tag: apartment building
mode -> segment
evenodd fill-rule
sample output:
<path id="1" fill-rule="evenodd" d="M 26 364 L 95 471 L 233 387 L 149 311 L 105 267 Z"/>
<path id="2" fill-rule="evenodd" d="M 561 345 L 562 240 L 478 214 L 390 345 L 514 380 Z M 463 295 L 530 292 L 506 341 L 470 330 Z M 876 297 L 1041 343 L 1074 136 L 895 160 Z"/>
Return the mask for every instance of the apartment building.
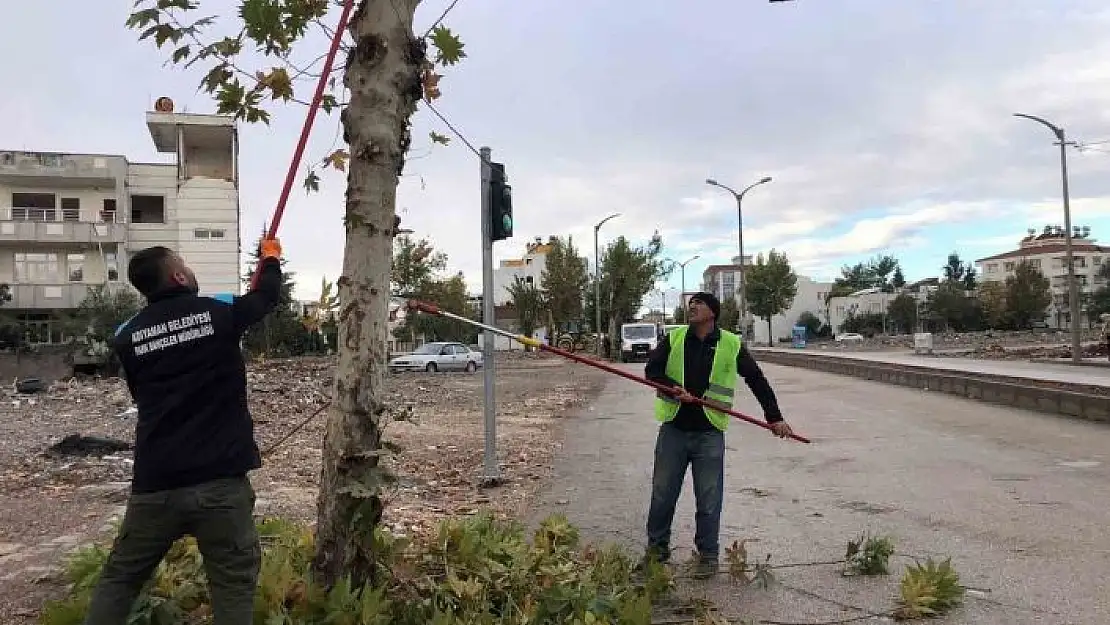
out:
<path id="1" fill-rule="evenodd" d="M 542 237 L 536 237 L 533 241 L 526 244 L 525 253 L 522 257 L 502 260 L 498 267 L 494 269 L 493 282 L 494 302 L 496 306 L 502 306 L 511 302 L 509 289 L 518 277 L 537 288 L 542 288 L 542 275 L 546 265 L 546 258 L 553 248 L 554 237 L 549 237 L 547 242 L 543 241 Z M 588 261 L 585 257 L 581 257 L 581 262 L 588 267 Z"/>
<path id="2" fill-rule="evenodd" d="M 165 245 L 182 255 L 196 274 L 202 293 L 240 293 L 238 170 L 238 140 L 235 120 L 226 116 L 175 113 L 170 99 L 161 97 L 145 120 L 157 153 L 174 155 L 170 163 L 131 162 L 123 155 L 85 154 L 0 150 L 0 282 L 10 286 L 11 300 L 2 307 L 28 328 L 32 343 L 63 342 L 58 312 L 77 307 L 95 284 L 127 288 L 126 267 L 130 253 L 154 245 Z"/>
<path id="3" fill-rule="evenodd" d="M 707 292 L 713 293 L 718 299 L 723 300 L 729 297 L 737 297 L 742 287 L 740 256 L 731 258 L 731 264 L 724 264 L 710 265 L 705 268 L 702 275 L 702 289 Z M 749 267 L 754 263 L 751 255 L 745 255 L 743 261 L 743 267 Z M 683 297 L 683 304 L 686 304 L 686 297 Z"/>
<path id="4" fill-rule="evenodd" d="M 1019 241 L 1016 249 L 975 260 L 981 282 L 1002 282 L 1012 275 L 1017 264 L 1022 261 L 1028 261 L 1049 279 L 1053 302 L 1048 307 L 1048 323 L 1059 328 L 1069 327 L 1070 317 L 1068 302 L 1068 273 L 1066 259 L 1065 231 L 1061 226 L 1047 225 L 1039 232 L 1034 229 L 1027 230 L 1027 235 Z M 1092 236 L 1090 226 L 1074 226 L 1072 236 L 1072 244 L 1074 259 L 1074 272 L 1079 282 L 1080 293 L 1091 293 L 1106 285 L 1106 279 L 1098 276 L 1103 263 L 1110 262 L 1110 246 L 1098 245 Z"/>

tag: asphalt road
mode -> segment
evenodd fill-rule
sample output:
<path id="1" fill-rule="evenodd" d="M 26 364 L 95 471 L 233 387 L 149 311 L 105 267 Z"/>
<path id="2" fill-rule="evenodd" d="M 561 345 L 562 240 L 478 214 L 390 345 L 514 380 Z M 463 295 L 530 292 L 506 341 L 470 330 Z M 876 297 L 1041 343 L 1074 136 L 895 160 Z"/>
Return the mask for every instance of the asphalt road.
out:
<path id="1" fill-rule="evenodd" d="M 759 539 L 748 550 L 760 558 L 769 552 L 775 564 L 836 560 L 843 557 L 846 543 L 864 531 L 892 535 L 900 555 L 950 557 L 970 592 L 962 609 L 935 623 L 1099 625 L 1110 621 L 1110 426 L 988 405 L 953 397 L 794 368 L 764 365 L 790 423 L 814 442 L 810 445 L 776 439 L 763 429 L 735 420 L 727 435 L 726 493 L 721 545 L 743 538 Z M 566 441 L 556 467 L 556 478 L 536 514 L 565 512 L 591 540 L 620 542 L 641 550 L 656 427 L 651 415 L 652 390 L 615 377 L 592 407 L 567 422 Z M 890 610 L 908 557 L 894 557 L 894 574 L 881 578 L 845 578 L 835 564 L 776 569 L 777 584 L 768 589 L 738 586 L 723 575 L 709 582 L 682 581 L 682 591 L 711 598 L 730 616 L 796 623 L 821 623 L 864 615 L 858 608 L 879 612 Z M 693 497 L 688 476 L 675 521 L 675 556 L 681 560 L 693 549 Z M 756 400 L 744 392 L 736 408 L 761 417 Z"/>

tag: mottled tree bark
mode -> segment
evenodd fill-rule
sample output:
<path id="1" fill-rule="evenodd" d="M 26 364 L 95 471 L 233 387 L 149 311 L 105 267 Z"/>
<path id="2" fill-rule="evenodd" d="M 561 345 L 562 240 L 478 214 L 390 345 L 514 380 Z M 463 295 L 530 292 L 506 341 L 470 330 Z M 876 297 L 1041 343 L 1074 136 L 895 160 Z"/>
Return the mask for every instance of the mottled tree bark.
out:
<path id="1" fill-rule="evenodd" d="M 420 0 L 362 0 L 348 27 L 354 43 L 348 57 L 344 80 L 352 95 L 341 119 L 350 154 L 345 218 L 346 236 L 342 276 L 337 281 L 340 305 L 338 365 L 324 443 L 319 496 L 314 571 L 317 582 L 329 586 L 347 575 L 358 585 L 374 579 L 373 528 L 381 521 L 383 472 L 379 464 L 382 418 L 386 411 L 384 388 L 391 251 L 396 228 L 395 211 L 396 188 L 409 144 L 409 122 L 422 95 L 420 71 L 425 58 L 424 44 L 413 35 L 413 17 Z"/>

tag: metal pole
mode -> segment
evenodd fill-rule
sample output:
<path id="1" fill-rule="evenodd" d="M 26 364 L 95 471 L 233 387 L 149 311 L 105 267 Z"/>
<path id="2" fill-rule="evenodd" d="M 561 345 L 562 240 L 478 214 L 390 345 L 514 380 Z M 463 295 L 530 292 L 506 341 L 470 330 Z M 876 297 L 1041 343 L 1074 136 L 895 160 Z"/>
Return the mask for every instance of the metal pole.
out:
<path id="1" fill-rule="evenodd" d="M 594 226 L 594 262 L 595 318 L 595 355 L 602 358 L 601 320 L 600 283 L 599 251 L 598 238 L 600 224 Z"/>
<path id="2" fill-rule="evenodd" d="M 1078 280 L 1074 270 L 1074 257 L 1073 252 L 1066 150 L 1067 146 L 1075 143 L 1067 141 L 1064 129 L 1040 117 L 1021 113 L 1013 113 L 1014 116 L 1029 119 L 1045 126 L 1051 130 L 1057 138 L 1060 149 L 1063 203 L 1065 224 L 1065 249 L 1068 286 L 1071 333 L 1071 358 L 1073 362 L 1080 362 L 1082 358 L 1081 349 L 1081 328 L 1079 320 L 1082 314 L 1079 302 Z"/>
<path id="3" fill-rule="evenodd" d="M 685 286 L 686 286 L 685 279 L 685 263 L 680 263 L 681 269 L 681 288 L 680 301 L 685 302 L 685 295 L 686 291 Z"/>
<path id="4" fill-rule="evenodd" d="M 1066 149 L 1068 144 L 1065 138 L 1064 130 L 1060 128 L 1059 136 L 1062 182 L 1062 191 L 1065 226 L 1065 250 L 1068 269 L 1069 291 L 1069 301 L 1071 328 L 1071 350 L 1073 363 L 1082 361 L 1081 344 L 1081 326 L 1080 321 L 1082 314 L 1079 301 L 1078 279 L 1075 273 L 1073 250 Z"/>
<path id="5" fill-rule="evenodd" d="M 738 238 L 739 260 L 739 269 L 738 274 L 739 278 L 737 287 L 739 291 L 740 335 L 745 339 L 749 341 L 746 305 L 746 289 L 744 259 L 742 204 L 743 194 L 747 192 L 746 188 L 744 192 L 735 195 L 737 203 L 738 219 Z"/>
<path id="6" fill-rule="evenodd" d="M 483 330 L 484 440 L 483 467 L 482 482 L 486 484 L 496 483 L 501 478 L 497 459 L 496 442 L 495 365 L 495 334 Z M 491 174 L 491 148 L 482 146 L 480 153 L 481 203 L 483 310 L 483 321 L 490 326 L 495 326 L 495 311 L 493 273 L 491 207 L 490 186 Z"/>
<path id="7" fill-rule="evenodd" d="M 598 240 L 600 227 L 608 221 L 620 215 L 620 213 L 615 213 L 608 216 L 599 222 L 594 227 L 594 243 L 595 261 L 594 265 L 595 269 L 594 275 L 595 287 L 595 317 L 596 355 L 602 358 L 601 324 L 600 279 L 599 245 Z"/>

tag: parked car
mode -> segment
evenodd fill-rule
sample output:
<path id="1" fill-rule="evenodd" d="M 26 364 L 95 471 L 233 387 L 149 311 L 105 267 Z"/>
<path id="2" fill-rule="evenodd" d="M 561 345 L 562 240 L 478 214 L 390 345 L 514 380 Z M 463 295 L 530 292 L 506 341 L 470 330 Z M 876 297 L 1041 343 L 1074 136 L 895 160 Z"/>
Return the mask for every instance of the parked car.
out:
<path id="1" fill-rule="evenodd" d="M 482 352 L 472 350 L 462 343 L 450 342 L 433 342 L 424 344 L 409 354 L 399 356 L 390 360 L 389 365 L 391 373 L 397 373 L 404 370 L 414 371 L 421 370 L 429 372 L 458 370 L 470 372 L 476 371 L 482 364 Z"/>
<path id="2" fill-rule="evenodd" d="M 838 343 L 851 342 L 863 342 L 864 338 L 861 334 L 857 333 L 843 333 L 836 336 L 834 340 Z"/>

